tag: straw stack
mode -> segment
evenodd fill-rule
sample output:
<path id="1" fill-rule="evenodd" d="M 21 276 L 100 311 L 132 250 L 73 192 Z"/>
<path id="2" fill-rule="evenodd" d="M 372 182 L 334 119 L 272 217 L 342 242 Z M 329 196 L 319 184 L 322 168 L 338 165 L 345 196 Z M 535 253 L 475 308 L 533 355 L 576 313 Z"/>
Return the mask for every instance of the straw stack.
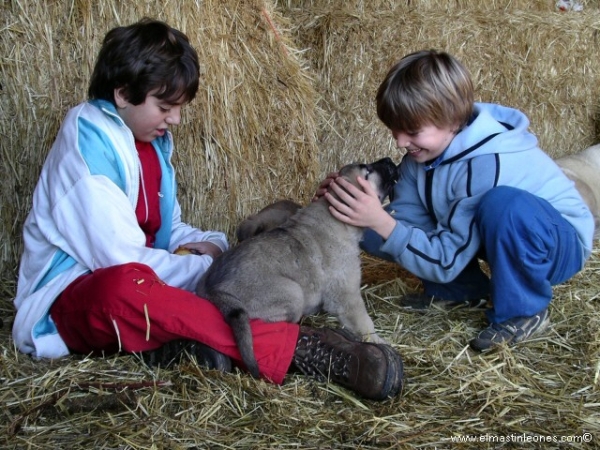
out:
<path id="1" fill-rule="evenodd" d="M 389 134 L 376 118 L 374 99 L 377 88 L 390 67 L 404 55 L 413 51 L 432 48 L 447 51 L 458 57 L 470 69 L 476 85 L 476 100 L 503 104 L 521 109 L 530 117 L 532 131 L 538 136 L 542 148 L 554 157 L 578 151 L 598 141 L 597 124 L 600 93 L 600 46 L 598 39 L 600 20 L 597 7 L 578 12 L 563 13 L 549 7 L 549 2 L 526 2 L 528 8 L 518 9 L 518 2 L 460 2 L 453 3 L 432 1 L 410 2 L 345 2 L 342 8 L 336 1 L 291 2 L 289 14 L 294 16 L 299 46 L 308 48 L 307 57 L 317 75 L 317 88 L 322 97 L 321 104 L 328 119 L 321 128 L 320 146 L 328 151 L 321 152 L 321 166 L 338 167 L 346 161 L 355 160 L 366 154 L 370 157 L 389 155 L 399 160 L 402 156 L 394 147 Z"/>

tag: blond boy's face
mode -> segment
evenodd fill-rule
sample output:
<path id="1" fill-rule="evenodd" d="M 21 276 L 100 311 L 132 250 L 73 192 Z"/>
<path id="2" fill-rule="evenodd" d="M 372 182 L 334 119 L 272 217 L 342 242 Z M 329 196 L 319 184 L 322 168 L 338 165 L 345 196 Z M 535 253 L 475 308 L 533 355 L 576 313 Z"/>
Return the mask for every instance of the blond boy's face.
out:
<path id="1" fill-rule="evenodd" d="M 433 160 L 442 154 L 449 145 L 456 134 L 456 127 L 445 127 L 441 128 L 433 125 L 428 125 L 422 127 L 414 133 L 401 132 L 392 130 L 392 134 L 396 143 L 399 148 L 405 148 L 407 152 L 407 156 L 421 163 Z"/>
<path id="2" fill-rule="evenodd" d="M 119 115 L 132 132 L 136 140 L 143 142 L 150 142 L 156 138 L 164 135 L 169 127 L 180 124 L 181 114 L 181 108 L 184 102 L 180 101 L 175 103 L 171 103 L 153 96 L 151 92 L 147 97 L 144 102 L 138 105 L 134 105 L 128 102 L 124 97 L 121 90 L 117 89 L 115 92 L 115 100 L 117 107 L 117 111 Z"/>

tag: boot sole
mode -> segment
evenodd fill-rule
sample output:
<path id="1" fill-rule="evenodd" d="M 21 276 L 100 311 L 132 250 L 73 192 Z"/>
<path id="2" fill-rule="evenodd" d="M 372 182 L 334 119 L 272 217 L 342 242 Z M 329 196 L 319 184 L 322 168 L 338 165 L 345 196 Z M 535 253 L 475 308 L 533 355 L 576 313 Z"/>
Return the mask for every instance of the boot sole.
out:
<path id="1" fill-rule="evenodd" d="M 391 346 L 384 344 L 370 344 L 373 345 L 377 345 L 384 353 L 388 362 L 388 368 L 382 391 L 380 396 L 372 397 L 373 400 L 382 400 L 397 396 L 402 390 L 404 386 L 404 378 L 403 361 L 401 357 Z M 355 341 L 362 342 L 359 338 L 348 330 L 344 328 L 333 330 L 347 339 Z"/>
<path id="2" fill-rule="evenodd" d="M 384 399 L 397 396 L 402 390 L 404 385 L 403 381 L 404 379 L 403 361 L 400 355 L 390 346 L 383 344 L 379 344 L 379 346 L 386 355 L 388 363 L 388 367 L 386 379 L 380 396 L 373 399 L 376 400 L 384 400 Z"/>

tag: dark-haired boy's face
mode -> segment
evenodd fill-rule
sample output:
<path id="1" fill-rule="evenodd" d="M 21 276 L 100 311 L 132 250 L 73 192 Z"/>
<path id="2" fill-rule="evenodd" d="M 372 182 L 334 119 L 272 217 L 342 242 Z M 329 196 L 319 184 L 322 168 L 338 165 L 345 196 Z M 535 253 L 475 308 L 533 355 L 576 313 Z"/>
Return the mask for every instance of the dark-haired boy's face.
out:
<path id="1" fill-rule="evenodd" d="M 136 105 L 131 104 L 122 94 L 122 90 L 118 88 L 115 92 L 115 102 L 117 106 L 117 111 L 119 115 L 132 132 L 136 140 L 143 142 L 149 142 L 165 134 L 168 128 L 179 124 L 181 117 L 181 109 L 184 103 L 183 99 L 174 103 L 158 98 L 150 94 L 146 97 L 145 101 L 140 104 Z"/>
<path id="2" fill-rule="evenodd" d="M 408 156 L 421 163 L 433 160 L 442 154 L 449 145 L 456 134 L 455 127 L 439 127 L 432 125 L 428 125 L 422 127 L 414 133 L 401 132 L 392 130 L 392 134 L 396 143 L 399 148 L 405 148 Z"/>

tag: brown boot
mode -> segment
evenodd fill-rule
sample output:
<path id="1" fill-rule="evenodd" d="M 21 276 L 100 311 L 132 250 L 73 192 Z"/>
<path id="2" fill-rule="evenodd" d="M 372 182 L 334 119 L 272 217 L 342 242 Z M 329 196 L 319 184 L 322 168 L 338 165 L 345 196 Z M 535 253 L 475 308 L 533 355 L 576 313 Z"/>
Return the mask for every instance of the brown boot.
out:
<path id="1" fill-rule="evenodd" d="M 402 390 L 403 376 L 403 363 L 401 357 L 388 345 L 363 342 L 356 340 L 345 332 L 326 328 L 316 329 L 302 326 L 293 359 L 293 363 L 298 370 L 306 375 L 312 376 L 321 381 L 330 381 L 345 387 L 366 398 L 374 400 L 382 400 L 396 395 Z"/>

